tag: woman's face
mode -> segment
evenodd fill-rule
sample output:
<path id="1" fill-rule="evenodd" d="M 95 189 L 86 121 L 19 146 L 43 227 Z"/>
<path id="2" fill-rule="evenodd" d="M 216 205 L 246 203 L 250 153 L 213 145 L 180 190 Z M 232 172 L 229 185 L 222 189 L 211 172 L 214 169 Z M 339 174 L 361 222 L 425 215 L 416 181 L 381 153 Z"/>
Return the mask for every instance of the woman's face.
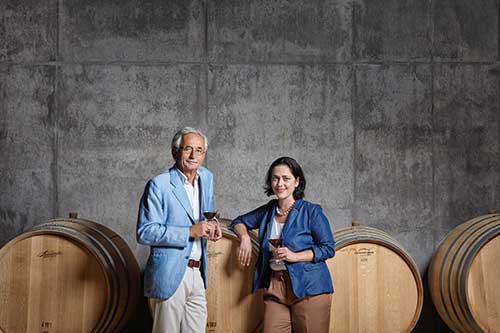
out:
<path id="1" fill-rule="evenodd" d="M 280 200 L 285 200 L 291 197 L 293 200 L 293 193 L 295 189 L 299 184 L 299 178 L 295 178 L 291 171 L 289 167 L 285 165 L 277 165 L 272 169 L 271 182 L 271 186 L 274 193 Z"/>

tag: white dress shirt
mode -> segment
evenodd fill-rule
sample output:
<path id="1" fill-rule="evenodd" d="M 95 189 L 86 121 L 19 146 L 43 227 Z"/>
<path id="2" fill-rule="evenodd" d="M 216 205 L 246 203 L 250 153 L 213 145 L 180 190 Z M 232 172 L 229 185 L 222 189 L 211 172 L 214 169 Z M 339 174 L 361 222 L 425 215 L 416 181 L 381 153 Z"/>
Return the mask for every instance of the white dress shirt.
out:
<path id="1" fill-rule="evenodd" d="M 195 219 L 195 223 L 199 222 L 200 216 L 200 207 L 199 184 L 199 176 L 197 173 L 194 179 L 194 185 L 189 182 L 187 177 L 179 169 L 179 173 L 180 173 L 184 180 L 184 187 L 190 203 L 193 211 L 193 215 Z M 189 258 L 194 260 L 199 261 L 201 257 L 202 246 L 200 238 L 197 238 L 194 242 L 192 250 Z"/>

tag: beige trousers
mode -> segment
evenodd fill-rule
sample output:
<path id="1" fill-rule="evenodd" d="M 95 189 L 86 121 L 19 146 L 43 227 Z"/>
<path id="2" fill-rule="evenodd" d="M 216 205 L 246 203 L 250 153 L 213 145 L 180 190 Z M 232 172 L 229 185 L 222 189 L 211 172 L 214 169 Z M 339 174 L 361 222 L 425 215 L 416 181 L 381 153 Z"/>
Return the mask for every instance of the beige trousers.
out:
<path id="1" fill-rule="evenodd" d="M 188 266 L 180 285 L 174 294 L 170 298 L 162 300 L 157 298 L 154 301 L 156 305 L 154 315 L 154 319 L 152 333 L 201 333 L 205 332 L 207 316 L 207 308 L 204 285 L 199 268 L 189 268 Z"/>
<path id="2" fill-rule="evenodd" d="M 269 288 L 265 291 L 264 296 L 265 311 L 264 312 L 264 333 L 278 333 L 282 332 L 307 333 L 325 333 L 329 332 L 330 317 L 332 294 L 323 294 L 297 299 L 293 293 L 289 276 L 288 271 L 273 271 L 270 282 Z"/>

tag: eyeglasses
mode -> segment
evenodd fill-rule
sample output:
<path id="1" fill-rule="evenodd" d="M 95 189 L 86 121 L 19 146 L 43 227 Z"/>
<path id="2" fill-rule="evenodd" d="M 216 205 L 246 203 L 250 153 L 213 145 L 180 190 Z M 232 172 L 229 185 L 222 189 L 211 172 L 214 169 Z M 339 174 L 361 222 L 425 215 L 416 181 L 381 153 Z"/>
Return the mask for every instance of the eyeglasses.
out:
<path id="1" fill-rule="evenodd" d="M 199 156 L 200 156 L 206 153 L 205 152 L 202 148 L 196 148 L 196 149 L 190 146 L 185 146 L 180 148 L 180 151 L 181 149 L 183 153 L 192 154 L 194 151 L 194 155 Z"/>

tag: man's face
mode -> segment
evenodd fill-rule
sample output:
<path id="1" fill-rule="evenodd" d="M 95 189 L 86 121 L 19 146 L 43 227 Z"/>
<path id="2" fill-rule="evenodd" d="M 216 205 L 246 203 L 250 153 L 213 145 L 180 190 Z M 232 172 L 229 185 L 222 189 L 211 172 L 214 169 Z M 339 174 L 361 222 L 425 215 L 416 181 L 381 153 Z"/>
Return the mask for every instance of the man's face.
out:
<path id="1" fill-rule="evenodd" d="M 204 139 L 199 135 L 195 133 L 189 133 L 182 136 L 179 150 L 175 154 L 175 158 L 177 166 L 181 172 L 185 173 L 196 172 L 203 163 L 205 158 L 205 146 Z"/>

